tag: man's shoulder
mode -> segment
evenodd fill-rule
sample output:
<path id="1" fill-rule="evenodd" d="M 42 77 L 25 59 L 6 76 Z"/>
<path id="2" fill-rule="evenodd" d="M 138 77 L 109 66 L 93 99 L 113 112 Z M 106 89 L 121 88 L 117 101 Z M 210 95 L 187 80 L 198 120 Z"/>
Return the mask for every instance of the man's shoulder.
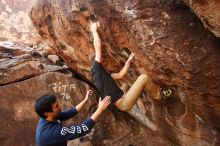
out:
<path id="1" fill-rule="evenodd" d="M 46 120 L 41 118 L 41 120 L 40 118 L 37 126 L 37 133 L 39 131 L 44 132 L 42 131 L 50 132 L 48 131 L 53 130 L 61 126 L 60 125 L 58 122 L 52 122 L 46 121 Z"/>
<path id="2" fill-rule="evenodd" d="M 68 141 L 62 138 L 63 135 L 61 134 L 63 125 L 62 127 L 61 123 L 55 122 L 48 121 L 44 119 L 39 119 L 39 120 L 36 132 L 36 141 L 37 145 L 42 146 L 66 146 Z"/>
<path id="3" fill-rule="evenodd" d="M 46 120 L 42 118 L 40 118 L 38 122 L 37 128 L 38 128 L 46 124 Z"/>

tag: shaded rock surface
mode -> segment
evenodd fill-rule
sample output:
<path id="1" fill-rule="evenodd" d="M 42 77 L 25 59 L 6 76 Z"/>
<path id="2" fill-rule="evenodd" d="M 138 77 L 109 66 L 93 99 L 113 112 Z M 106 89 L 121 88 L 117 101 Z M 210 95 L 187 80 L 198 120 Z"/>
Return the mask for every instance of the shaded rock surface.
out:
<path id="1" fill-rule="evenodd" d="M 42 52 L 42 46 L 34 49 L 27 46 L 8 42 L 0 42 L 0 102 L 0 127 L 1 131 L 0 136 L 0 146 L 22 146 L 35 145 L 35 136 L 36 126 L 39 118 L 37 116 L 34 111 L 34 101 L 40 96 L 46 93 L 52 93 L 57 96 L 61 107 L 63 111 L 67 110 L 80 102 L 84 98 L 86 91 L 90 88 L 88 84 L 73 77 L 72 74 L 65 65 L 55 65 L 48 61 Z M 125 113 L 109 109 L 103 115 L 92 131 L 84 137 L 69 142 L 67 146 L 72 146 L 79 145 L 83 146 L 114 145 L 153 145 L 162 144 L 167 146 L 172 145 L 172 142 L 163 138 L 163 135 L 159 136 L 149 130 L 144 128 L 129 116 Z M 93 113 L 97 106 L 96 98 L 98 97 L 96 92 L 94 91 L 95 94 L 91 97 L 84 109 L 71 120 L 63 124 L 79 123 Z M 146 143 L 143 139 L 149 139 Z"/>
<path id="2" fill-rule="evenodd" d="M 40 51 L 38 52 L 29 46 L 16 44 L 11 42 L 0 42 L 0 85 L 5 85 L 11 83 L 20 81 L 33 77 L 41 75 L 41 74 L 54 71 L 65 70 L 65 67 L 61 66 L 54 65 L 42 56 L 44 54 L 40 54 Z"/>
<path id="3" fill-rule="evenodd" d="M 92 36 L 89 30 L 89 19 L 99 19 L 101 26 L 98 30 L 102 40 L 103 56 L 103 64 L 110 72 L 117 72 L 123 65 L 128 56 L 131 51 L 137 54 L 129 72 L 124 79 L 117 83 L 120 84 L 126 82 L 131 85 L 138 76 L 143 73 L 147 74 L 156 82 L 162 86 L 171 88 L 176 91 L 173 97 L 161 102 L 152 101 L 144 92 L 142 100 L 144 104 L 143 112 L 151 123 L 156 126 L 156 132 L 164 135 L 175 143 L 181 145 L 219 145 L 220 129 L 219 125 L 220 119 L 220 114 L 219 110 L 220 102 L 220 60 L 219 39 L 214 36 L 204 28 L 201 22 L 190 10 L 183 2 L 179 1 L 166 2 L 162 0 L 138 0 L 134 1 L 130 0 L 93 0 L 89 1 L 85 0 L 56 0 L 52 1 L 46 0 L 38 0 L 31 10 L 30 14 L 32 21 L 39 33 L 66 63 L 69 67 L 87 80 L 91 82 L 91 71 L 90 73 L 91 60 L 94 55 L 94 50 L 92 40 Z"/>
<path id="4" fill-rule="evenodd" d="M 201 1 L 195 0 L 184 0 L 190 7 L 198 16 L 202 21 L 205 27 L 213 33 L 218 37 L 220 37 L 220 5 L 220 1 L 216 0 L 199 0 Z"/>

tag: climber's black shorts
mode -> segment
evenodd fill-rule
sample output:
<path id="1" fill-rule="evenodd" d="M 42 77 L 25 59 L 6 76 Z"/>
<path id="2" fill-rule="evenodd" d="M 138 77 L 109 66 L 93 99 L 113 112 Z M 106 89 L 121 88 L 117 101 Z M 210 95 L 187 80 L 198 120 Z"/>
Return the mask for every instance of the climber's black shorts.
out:
<path id="1" fill-rule="evenodd" d="M 107 96 L 111 96 L 111 103 L 113 103 L 117 101 L 118 99 L 122 97 L 124 93 L 123 92 L 117 85 L 111 76 L 105 69 L 98 61 L 94 60 L 92 64 L 92 75 L 93 81 L 96 87 L 99 91 L 100 95 L 102 99 Z"/>

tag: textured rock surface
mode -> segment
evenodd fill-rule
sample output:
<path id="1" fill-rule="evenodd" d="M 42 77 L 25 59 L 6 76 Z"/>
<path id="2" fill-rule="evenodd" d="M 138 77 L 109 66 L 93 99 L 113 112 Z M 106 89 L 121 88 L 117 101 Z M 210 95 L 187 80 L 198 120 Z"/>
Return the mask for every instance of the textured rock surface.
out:
<path id="1" fill-rule="evenodd" d="M 72 105 L 76 105 L 83 97 L 80 93 L 85 94 L 84 91 L 89 88 L 84 84 L 76 80 L 70 79 L 72 78 L 67 76 L 59 73 L 48 73 L 43 75 L 29 79 L 24 81 L 11 84 L 0 87 L 0 92 L 1 96 L 0 101 L 0 107 L 1 123 L 0 127 L 2 131 L 0 135 L 0 142 L 2 146 L 23 145 L 31 145 L 35 144 L 35 132 L 38 119 L 34 111 L 34 103 L 37 98 L 42 95 L 48 92 L 55 93 L 59 98 L 61 105 L 64 110 L 71 107 Z M 58 86 L 62 87 L 62 85 L 69 85 L 67 86 L 73 85 L 77 86 L 76 91 L 67 88 L 65 93 L 63 89 L 59 91 L 55 89 L 55 83 L 57 87 Z M 90 102 L 85 111 L 74 119 L 81 119 L 86 118 L 87 113 L 90 106 L 92 102 Z M 67 96 L 71 96 L 71 98 L 66 98 Z"/>
<path id="2" fill-rule="evenodd" d="M 15 44 L 11 42 L 0 42 L 0 85 L 4 85 L 24 80 L 33 77 L 38 76 L 44 73 L 55 71 L 63 70 L 66 68 L 65 67 L 54 65 L 51 63 L 40 54 L 40 50 L 38 48 L 38 52 L 32 48 L 24 45 Z"/>
<path id="3" fill-rule="evenodd" d="M 89 30 L 88 16 L 96 17 L 100 21 L 101 27 L 99 31 L 102 40 L 103 56 L 103 65 L 110 71 L 119 71 L 126 59 L 129 51 L 121 48 L 127 47 L 136 54 L 135 60 L 131 67 L 129 74 L 119 84 L 126 82 L 130 84 L 142 73 L 147 73 L 151 78 L 162 86 L 170 86 L 177 91 L 174 97 L 162 102 L 156 102 L 147 97 L 145 93 L 143 100 L 145 109 L 141 110 L 156 127 L 157 133 L 161 133 L 177 144 L 184 145 L 219 145 L 220 127 L 219 128 L 220 116 L 219 108 L 220 104 L 220 64 L 219 39 L 215 37 L 204 28 L 202 24 L 183 2 L 166 1 L 162 0 L 151 0 L 147 1 L 143 0 L 115 0 L 111 1 L 107 0 L 93 0 L 89 1 L 85 0 L 56 0 L 52 1 L 46 0 L 39 0 L 31 11 L 31 17 L 33 22 L 39 33 L 67 64 L 73 70 L 91 81 L 91 72 L 90 74 L 91 59 L 94 55 L 94 50 L 92 42 L 92 37 Z"/>
<path id="4" fill-rule="evenodd" d="M 202 21 L 205 27 L 208 29 L 217 36 L 220 37 L 220 5 L 220 1 L 218 0 L 199 0 L 201 1 L 195 0 L 184 0 L 198 16 Z"/>
<path id="5" fill-rule="evenodd" d="M 35 0 L 0 0 L 0 41 L 10 40 L 11 41 L 28 44 L 32 44 L 39 43 L 41 40 L 40 36 L 36 33 L 36 31 L 31 23 L 30 19 L 28 16 L 28 12 L 29 10 L 32 6 L 34 4 Z"/>

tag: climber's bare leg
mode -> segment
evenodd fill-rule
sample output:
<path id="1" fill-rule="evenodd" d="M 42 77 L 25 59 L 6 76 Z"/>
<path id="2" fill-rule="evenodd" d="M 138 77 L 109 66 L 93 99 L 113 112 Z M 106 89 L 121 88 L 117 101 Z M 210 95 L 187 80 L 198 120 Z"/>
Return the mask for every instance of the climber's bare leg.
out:
<path id="1" fill-rule="evenodd" d="M 128 91 L 128 92 L 123 95 L 123 97 L 116 101 L 115 104 L 117 108 L 123 111 L 127 111 L 131 109 L 134 106 L 138 99 L 141 95 L 145 87 L 150 96 L 155 99 L 160 99 L 160 90 L 159 86 L 154 83 L 148 76 L 143 74 L 142 76 L 141 74 L 131 87 Z"/>
<path id="2" fill-rule="evenodd" d="M 125 83 L 119 88 L 125 93 L 123 94 L 127 93 L 127 92 L 129 89 L 130 88 L 128 84 L 126 83 Z"/>

